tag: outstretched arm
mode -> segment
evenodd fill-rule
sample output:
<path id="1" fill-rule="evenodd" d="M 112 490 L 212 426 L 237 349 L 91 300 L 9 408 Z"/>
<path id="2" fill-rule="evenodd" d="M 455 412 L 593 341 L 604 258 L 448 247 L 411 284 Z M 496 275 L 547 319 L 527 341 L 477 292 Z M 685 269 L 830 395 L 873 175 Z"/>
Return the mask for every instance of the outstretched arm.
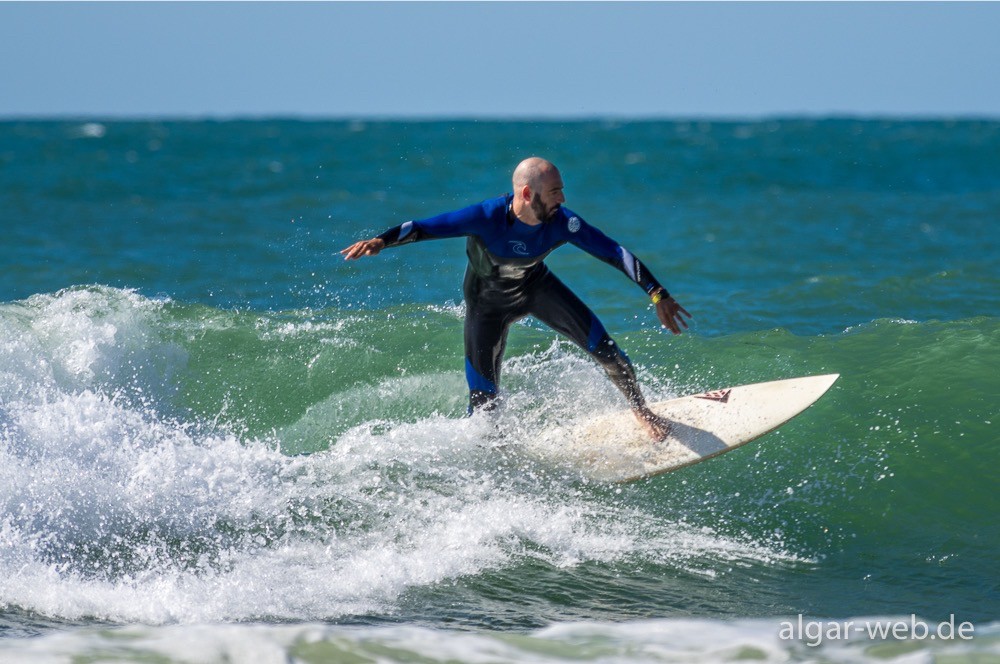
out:
<path id="1" fill-rule="evenodd" d="M 388 246 L 393 246 L 413 242 L 430 236 L 420 223 L 422 222 L 408 221 L 403 224 L 389 229 L 374 238 L 357 242 L 340 251 L 346 260 L 352 260 L 367 256 L 375 256 Z"/>
<path id="2" fill-rule="evenodd" d="M 571 242 L 601 260 L 615 266 L 646 291 L 656 308 L 657 316 L 663 326 L 675 334 L 681 334 L 682 330 L 689 328 L 684 316 L 690 319 L 691 315 L 680 305 L 675 300 L 656 279 L 642 261 L 598 229 L 577 218 L 579 222 Z"/>
<path id="3" fill-rule="evenodd" d="M 340 252 L 346 260 L 358 259 L 364 256 L 375 256 L 387 247 L 393 247 L 427 239 L 456 237 L 473 233 L 484 218 L 483 204 L 476 204 L 457 211 L 445 213 L 428 219 L 408 221 L 392 228 L 373 238 L 354 243 Z"/>

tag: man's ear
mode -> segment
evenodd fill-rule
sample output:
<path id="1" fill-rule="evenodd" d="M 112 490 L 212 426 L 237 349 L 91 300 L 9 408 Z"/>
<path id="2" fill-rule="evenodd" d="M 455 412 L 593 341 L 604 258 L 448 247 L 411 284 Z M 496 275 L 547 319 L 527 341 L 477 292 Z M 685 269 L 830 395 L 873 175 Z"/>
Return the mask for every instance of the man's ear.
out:
<path id="1" fill-rule="evenodd" d="M 525 184 L 520 191 L 521 196 L 523 201 L 530 203 L 532 198 L 532 194 L 530 186 Z"/>

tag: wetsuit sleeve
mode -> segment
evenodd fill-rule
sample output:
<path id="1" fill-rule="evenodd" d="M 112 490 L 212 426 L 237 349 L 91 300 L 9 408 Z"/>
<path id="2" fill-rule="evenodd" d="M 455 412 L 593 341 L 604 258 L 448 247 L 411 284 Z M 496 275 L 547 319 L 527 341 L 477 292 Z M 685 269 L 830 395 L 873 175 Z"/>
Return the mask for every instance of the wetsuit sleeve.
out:
<path id="1" fill-rule="evenodd" d="M 669 294 L 642 262 L 629 251 L 598 229 L 579 219 L 580 229 L 572 235 L 571 243 L 603 261 L 622 271 L 648 294 L 658 289 L 663 289 L 664 297 L 669 297 Z"/>
<path id="2" fill-rule="evenodd" d="M 481 227 L 486 218 L 482 205 L 477 204 L 455 211 L 446 213 L 422 220 L 413 220 L 389 229 L 376 237 L 384 241 L 387 247 L 397 246 L 427 239 L 451 238 L 474 234 L 477 228 Z"/>

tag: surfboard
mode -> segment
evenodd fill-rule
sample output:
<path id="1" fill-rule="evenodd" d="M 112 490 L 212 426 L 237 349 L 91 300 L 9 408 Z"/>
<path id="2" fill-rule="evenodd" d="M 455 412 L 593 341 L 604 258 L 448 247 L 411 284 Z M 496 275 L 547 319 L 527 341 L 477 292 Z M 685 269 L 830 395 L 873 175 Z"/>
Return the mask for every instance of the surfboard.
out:
<path id="1" fill-rule="evenodd" d="M 578 424 L 546 430 L 538 439 L 544 455 L 580 470 L 584 476 L 597 481 L 627 483 L 683 468 L 733 450 L 770 432 L 800 414 L 826 393 L 838 378 L 840 374 L 827 374 L 772 381 L 725 388 L 651 404 L 651 411 L 672 421 L 671 433 L 663 442 L 652 441 L 629 410 L 596 417 Z"/>

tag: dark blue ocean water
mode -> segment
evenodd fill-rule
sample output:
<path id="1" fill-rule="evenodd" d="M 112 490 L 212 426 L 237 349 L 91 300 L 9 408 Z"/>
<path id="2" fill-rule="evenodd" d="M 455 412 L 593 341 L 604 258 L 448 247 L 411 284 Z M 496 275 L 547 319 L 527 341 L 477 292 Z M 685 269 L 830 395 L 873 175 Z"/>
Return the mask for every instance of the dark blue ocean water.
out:
<path id="1" fill-rule="evenodd" d="M 942 659 L 998 656 L 997 397 L 1000 393 L 1000 239 L 1000 121 L 772 119 L 742 122 L 75 121 L 0 122 L 0 656 L 40 662 L 95 657 L 243 660 L 337 661 L 341 658 L 644 661 Z M 651 398 L 813 373 L 841 373 L 835 388 L 803 416 L 747 447 L 695 467 L 624 487 L 601 485 L 518 452 L 543 427 L 622 407 L 620 397 L 582 353 L 531 319 L 512 330 L 504 373 L 506 447 L 494 446 L 490 421 L 466 417 L 462 346 L 462 240 L 420 243 L 347 265 L 337 250 L 410 218 L 427 216 L 503 193 L 515 163 L 531 153 L 547 156 L 562 168 L 568 206 L 639 255 L 696 318 L 689 333 L 675 338 L 659 330 L 648 301 L 622 274 L 569 246 L 550 256 L 549 265 L 592 306 L 632 359 Z M 830 640 L 818 647 L 780 637 L 780 624 L 801 615 L 818 620 L 917 618 L 974 623 L 976 639 Z"/>

